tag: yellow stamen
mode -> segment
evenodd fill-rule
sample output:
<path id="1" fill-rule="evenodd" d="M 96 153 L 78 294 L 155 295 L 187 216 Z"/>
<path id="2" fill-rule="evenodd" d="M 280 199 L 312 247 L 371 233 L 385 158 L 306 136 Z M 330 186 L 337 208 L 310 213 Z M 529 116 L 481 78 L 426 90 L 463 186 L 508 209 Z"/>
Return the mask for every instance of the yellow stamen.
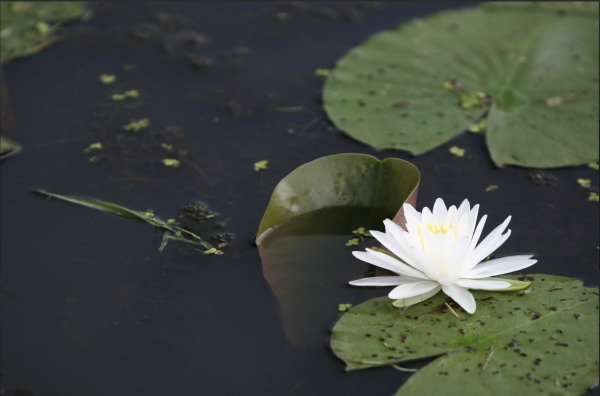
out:
<path id="1" fill-rule="evenodd" d="M 445 224 L 441 223 L 431 223 L 427 225 L 427 229 L 434 234 L 446 234 L 451 231 L 455 231 L 453 229 L 453 223 L 449 223 Z"/>

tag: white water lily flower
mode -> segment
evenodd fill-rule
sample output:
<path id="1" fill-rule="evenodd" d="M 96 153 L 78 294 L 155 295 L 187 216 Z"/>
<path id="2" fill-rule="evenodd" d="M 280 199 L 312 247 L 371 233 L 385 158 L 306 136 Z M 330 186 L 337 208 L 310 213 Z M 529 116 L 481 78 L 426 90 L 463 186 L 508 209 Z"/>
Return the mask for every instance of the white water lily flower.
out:
<path id="1" fill-rule="evenodd" d="M 511 218 L 510 216 L 478 244 L 487 216 L 483 216 L 477 225 L 478 205 L 471 208 L 466 198 L 459 207 L 451 206 L 447 209 L 443 200 L 438 197 L 431 212 L 426 206 L 420 214 L 409 204 L 403 205 L 406 222 L 406 231 L 389 219 L 384 220 L 385 233 L 371 230 L 371 234 L 397 258 L 368 248 L 364 251 L 354 251 L 353 255 L 359 259 L 395 273 L 399 276 L 385 276 L 365 278 L 349 282 L 353 286 L 397 286 L 387 295 L 394 300 L 410 299 L 408 305 L 427 299 L 441 290 L 471 315 L 476 309 L 475 299 L 467 289 L 492 290 L 499 290 L 511 287 L 510 283 L 492 277 L 526 268 L 536 263 L 531 255 L 519 255 L 504 257 L 481 262 L 504 243 L 510 235 L 510 229 L 503 234 Z"/>

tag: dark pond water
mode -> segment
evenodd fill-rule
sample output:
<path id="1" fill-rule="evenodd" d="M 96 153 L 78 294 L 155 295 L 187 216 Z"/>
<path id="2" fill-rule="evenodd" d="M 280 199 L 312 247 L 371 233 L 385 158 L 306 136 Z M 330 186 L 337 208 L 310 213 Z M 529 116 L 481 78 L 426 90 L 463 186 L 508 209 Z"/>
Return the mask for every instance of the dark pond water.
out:
<path id="1" fill-rule="evenodd" d="M 377 152 L 348 138 L 331 126 L 320 107 L 321 80 L 313 74 L 316 68 L 331 68 L 339 57 L 371 34 L 416 17 L 467 3 L 304 4 L 254 3 L 94 3 L 94 17 L 86 23 L 73 24 L 66 39 L 37 55 L 4 65 L 4 82 L 9 90 L 17 124 L 8 134 L 25 146 L 24 151 L 1 164 L 1 389 L 27 389 L 35 395 L 339 395 L 392 394 L 409 375 L 388 367 L 347 373 L 327 347 L 328 333 L 338 314 L 339 302 L 359 303 L 374 294 L 338 285 L 333 290 L 316 286 L 306 290 L 306 304 L 320 305 L 319 319 L 310 324 L 313 343 L 294 345 L 286 337 L 277 302 L 265 278 L 257 249 L 252 242 L 273 188 L 282 177 L 304 162 L 333 153 L 361 151 L 381 158 L 395 156 L 413 161 L 422 172 L 419 206 L 431 205 L 438 195 L 455 204 L 466 198 L 481 205 L 493 225 L 512 213 L 513 236 L 501 250 L 505 255 L 532 251 L 540 261 L 532 271 L 577 277 L 592 285 L 598 285 L 598 204 L 587 200 L 587 191 L 577 186 L 577 177 L 591 178 L 596 187 L 599 174 L 585 167 L 547 171 L 543 175 L 519 168 L 496 169 L 489 160 L 481 135 L 464 134 L 437 150 L 414 159 L 405 153 Z M 173 242 L 160 254 L 161 233 L 150 226 L 31 194 L 30 189 L 39 187 L 58 193 L 96 197 L 141 210 L 151 208 L 163 218 L 176 217 L 190 201 L 203 200 L 226 224 L 205 231 L 229 231 L 236 235 L 222 256 L 207 256 Z M 189 152 L 178 169 L 161 166 L 165 143 Z M 138 106 L 110 101 L 110 94 L 136 88 L 142 96 Z M 135 135 L 121 131 L 123 122 L 144 117 L 151 119 L 151 128 Z M 326 254 L 347 261 L 351 249 L 343 247 L 344 236 L 330 236 L 337 247 Z M 95 163 L 83 149 L 99 140 L 106 146 Z M 451 144 L 465 147 L 469 155 L 459 159 L 447 153 Z M 118 81 L 109 87 L 98 82 L 101 73 L 116 73 Z M 269 169 L 254 173 L 253 162 L 269 159 Z M 501 186 L 497 191 L 484 192 L 489 183 Z M 363 271 L 365 267 L 357 263 L 352 271 Z M 353 272 L 339 279 L 353 280 Z"/>

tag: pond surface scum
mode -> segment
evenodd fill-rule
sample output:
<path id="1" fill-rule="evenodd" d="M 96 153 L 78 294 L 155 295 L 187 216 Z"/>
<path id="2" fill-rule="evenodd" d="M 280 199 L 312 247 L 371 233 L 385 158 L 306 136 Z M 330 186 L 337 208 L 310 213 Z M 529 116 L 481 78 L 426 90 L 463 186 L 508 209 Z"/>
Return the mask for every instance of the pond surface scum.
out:
<path id="1" fill-rule="evenodd" d="M 278 241 L 295 245 L 294 261 L 315 260 L 334 263 L 330 268 L 297 273 L 298 281 L 287 286 L 298 296 L 298 315 L 284 323 L 277 290 L 272 290 L 254 241 L 259 224 L 276 184 L 296 167 L 322 156 L 339 153 L 364 153 L 380 158 L 397 157 L 414 163 L 422 174 L 417 207 L 430 206 L 438 196 L 456 203 L 468 198 L 489 215 L 489 224 L 497 224 L 510 213 L 513 238 L 497 255 L 536 254 L 536 272 L 579 278 L 589 287 L 598 285 L 598 202 L 587 197 L 598 192 L 598 165 L 546 170 L 542 173 L 515 167 L 496 168 L 490 160 L 482 134 L 466 132 L 418 158 L 403 152 L 377 151 L 345 136 L 329 122 L 320 101 L 324 70 L 331 70 L 342 55 L 372 34 L 439 11 L 467 7 L 473 2 L 426 3 L 192 2 L 130 3 L 90 2 L 91 18 L 64 24 L 63 38 L 41 52 L 2 64 L 2 105 L 3 135 L 23 146 L 20 152 L 1 161 L 0 338 L 1 396 L 19 388 L 36 396 L 165 395 L 392 395 L 423 362 L 405 364 L 405 372 L 388 366 L 347 373 L 328 346 L 331 330 L 339 316 L 370 298 L 387 294 L 387 288 L 368 290 L 352 288 L 346 282 L 370 273 L 369 266 L 353 258 L 351 252 L 374 244 L 370 237 L 359 241 L 360 246 L 345 246 L 359 227 L 381 227 L 383 223 L 358 224 L 348 215 L 330 234 L 299 236 Z M 100 199 L 139 211 L 151 210 L 165 220 L 199 207 L 204 216 L 216 215 L 203 237 L 215 248 L 226 242 L 223 255 L 203 254 L 204 249 L 172 241 L 160 252 L 163 232 L 147 225 L 30 193 L 34 189 Z M 464 157 L 450 154 L 453 146 L 464 148 Z"/>

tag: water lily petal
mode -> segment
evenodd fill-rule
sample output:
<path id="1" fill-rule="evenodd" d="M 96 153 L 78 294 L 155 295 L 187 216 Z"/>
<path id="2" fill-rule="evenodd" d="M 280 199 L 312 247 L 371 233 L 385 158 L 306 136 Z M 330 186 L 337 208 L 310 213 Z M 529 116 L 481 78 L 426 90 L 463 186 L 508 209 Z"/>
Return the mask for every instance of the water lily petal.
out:
<path id="1" fill-rule="evenodd" d="M 389 235 L 378 231 L 371 231 L 371 235 L 391 252 L 395 255 L 402 261 L 406 263 L 415 268 L 420 269 L 419 265 L 417 260 L 415 260 L 412 254 L 412 249 L 408 246 L 405 248 L 401 240 L 397 240 L 393 238 Z"/>
<path id="2" fill-rule="evenodd" d="M 432 264 L 426 268 L 421 262 L 421 267 L 425 273 L 429 275 L 432 279 L 436 279 L 442 276 L 450 276 L 450 273 L 458 272 L 450 265 L 447 265 L 448 261 L 448 257 L 452 250 L 453 244 L 453 236 L 446 234 L 435 234 L 435 235 L 428 230 L 424 230 L 422 236 L 424 243 L 424 253 L 429 257 Z"/>
<path id="3" fill-rule="evenodd" d="M 504 234 L 486 244 L 482 244 L 476 248 L 471 257 L 472 261 L 472 265 L 469 269 L 473 268 L 501 246 L 509 237 L 511 234 L 511 230 L 506 230 L 508 231 Z"/>
<path id="4" fill-rule="evenodd" d="M 405 236 L 407 232 L 403 230 L 400 226 L 389 219 L 385 219 L 384 222 L 386 233 L 386 235 L 388 235 L 392 237 L 392 239 L 400 243 L 401 242 L 405 240 Z"/>
<path id="5" fill-rule="evenodd" d="M 474 298 L 472 294 L 465 288 L 454 284 L 446 286 L 442 286 L 443 292 L 454 300 L 458 304 L 467 312 L 471 314 L 475 313 L 476 307 L 476 303 Z"/>
<path id="6" fill-rule="evenodd" d="M 465 231 L 465 235 L 472 236 L 474 236 L 474 231 L 477 224 L 477 215 L 478 217 L 479 204 L 477 204 L 468 212 L 467 217 L 467 219 Z M 481 233 L 481 230 L 477 236 L 478 240 Z M 476 240 L 473 246 L 475 246 L 477 242 Z M 483 224 L 481 229 L 482 230 L 483 228 Z"/>
<path id="7" fill-rule="evenodd" d="M 483 228 L 487 219 L 487 215 L 484 215 L 480 220 L 471 239 L 470 249 L 474 250 L 478 242 L 480 237 L 483 230 Z"/>
<path id="8" fill-rule="evenodd" d="M 447 219 L 448 215 L 448 211 L 444 202 L 442 198 L 437 198 L 434 204 L 433 209 L 433 218 L 436 223 L 442 223 Z"/>
<path id="9" fill-rule="evenodd" d="M 421 221 L 421 214 L 418 212 L 416 210 L 412 205 L 405 203 L 403 207 L 405 218 L 407 222 L 416 223 L 420 223 Z"/>
<path id="10" fill-rule="evenodd" d="M 508 216 L 506 220 L 487 235 L 488 236 L 475 248 L 472 256 L 470 266 L 466 269 L 468 270 L 474 267 L 498 248 L 507 240 L 511 232 L 509 229 L 506 234 L 502 234 L 510 222 L 511 216 Z"/>
<path id="11" fill-rule="evenodd" d="M 431 290 L 431 291 L 414 297 L 398 299 L 393 302 L 392 305 L 399 308 L 402 308 L 410 306 L 426 300 L 438 293 L 441 288 L 438 284 L 438 286 Z"/>
<path id="12" fill-rule="evenodd" d="M 393 289 L 387 296 L 393 299 L 401 299 L 413 297 L 428 293 L 435 289 L 435 288 L 439 288 L 439 284 L 437 282 L 429 281 L 421 281 L 419 282 L 414 282 L 400 285 Z"/>
<path id="13" fill-rule="evenodd" d="M 366 252 L 358 251 L 352 252 L 355 257 L 361 260 L 396 273 L 415 277 L 425 279 L 426 277 L 423 273 L 384 253 L 378 252 L 367 248 Z"/>
<path id="14" fill-rule="evenodd" d="M 462 230 L 460 226 L 459 221 L 458 214 L 456 206 L 453 205 L 448 208 L 446 223 L 448 223 L 451 227 L 451 231 L 454 235 L 458 236 L 458 235 L 462 234 Z"/>
<path id="15" fill-rule="evenodd" d="M 460 206 L 458 208 L 458 216 L 459 220 L 464 214 L 469 213 L 470 209 L 470 204 L 468 200 L 469 199 L 464 199 Z"/>
<path id="16" fill-rule="evenodd" d="M 364 278 L 348 282 L 350 285 L 359 286 L 394 286 L 408 282 L 405 277 L 397 276 L 380 276 L 376 277 L 372 277 Z"/>
<path id="17" fill-rule="evenodd" d="M 538 261 L 534 259 L 531 259 L 532 255 L 514 255 L 490 260 L 479 264 L 463 275 L 466 278 L 484 278 L 517 271 L 531 266 Z"/>
<path id="18" fill-rule="evenodd" d="M 439 272 L 432 260 L 433 259 L 422 250 L 418 249 L 413 249 L 412 253 L 418 263 L 418 268 L 430 279 L 437 279 L 439 276 Z"/>
<path id="19" fill-rule="evenodd" d="M 486 290 L 497 290 L 506 288 L 512 285 L 508 282 L 496 280 L 490 280 L 468 279 L 459 279 L 456 283 L 456 285 L 469 289 Z"/>
<path id="20" fill-rule="evenodd" d="M 426 207 L 424 207 L 421 213 L 422 218 L 421 219 L 421 223 L 424 224 L 428 224 L 434 222 L 434 218 L 432 212 Z"/>
<path id="21" fill-rule="evenodd" d="M 453 270 L 449 272 L 448 276 L 461 277 L 465 269 L 465 264 L 469 263 L 468 259 L 468 255 L 470 254 L 469 245 L 470 247 L 470 239 L 466 236 L 462 236 L 454 245 L 450 253 L 446 258 Z"/>

